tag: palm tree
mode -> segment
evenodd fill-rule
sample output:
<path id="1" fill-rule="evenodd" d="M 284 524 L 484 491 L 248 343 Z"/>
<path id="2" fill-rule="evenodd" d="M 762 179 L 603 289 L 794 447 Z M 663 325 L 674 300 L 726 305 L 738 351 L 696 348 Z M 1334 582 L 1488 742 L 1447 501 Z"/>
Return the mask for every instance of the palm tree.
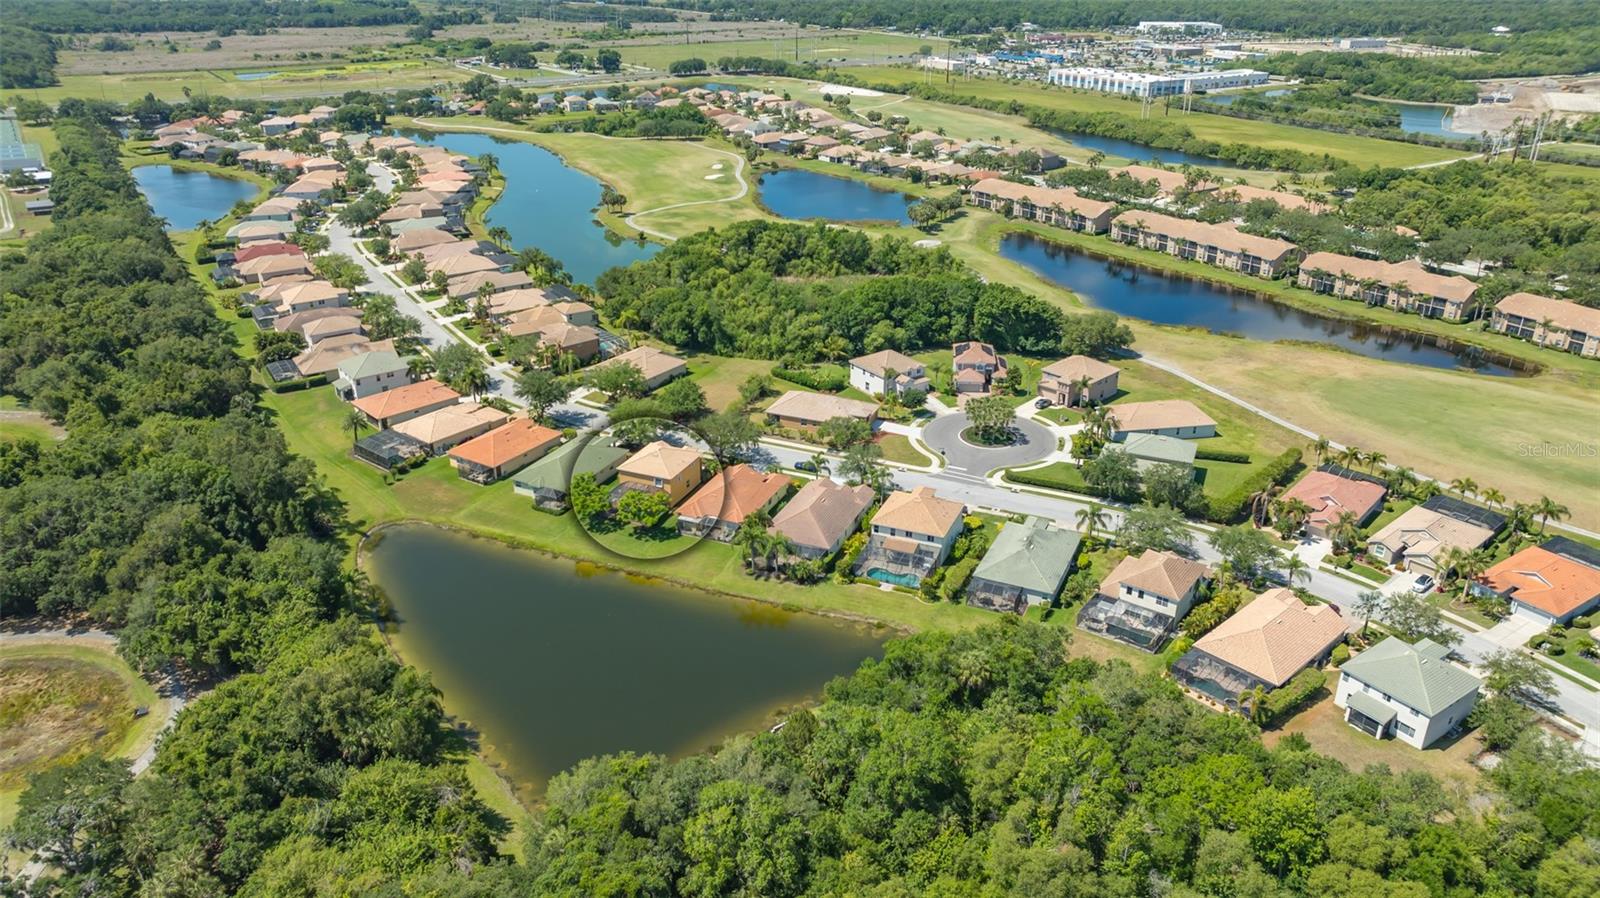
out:
<path id="1" fill-rule="evenodd" d="M 1452 490 L 1467 496 L 1473 495 L 1477 492 L 1478 486 L 1474 480 L 1470 478 L 1458 478 L 1450 481 L 1449 485 Z"/>
<path id="2" fill-rule="evenodd" d="M 1558 520 L 1570 516 L 1570 510 L 1549 497 L 1542 496 L 1534 505 L 1533 513 L 1540 518 L 1540 535 L 1542 536 L 1545 532 L 1549 519 L 1554 518 Z"/>
<path id="3" fill-rule="evenodd" d="M 1320 437 L 1313 442 L 1308 447 L 1314 454 L 1320 466 L 1332 451 L 1330 441 L 1324 437 Z"/>
<path id="4" fill-rule="evenodd" d="M 431 357 L 424 355 L 418 355 L 407 359 L 408 374 L 414 382 L 425 378 L 435 370 L 435 366 Z"/>
<path id="5" fill-rule="evenodd" d="M 345 420 L 345 426 L 352 434 L 352 449 L 359 440 L 361 434 L 368 425 L 368 420 L 365 414 L 358 409 L 350 408 L 347 413 Z"/>
<path id="6" fill-rule="evenodd" d="M 1106 511 L 1100 506 L 1091 503 L 1075 512 L 1075 516 L 1078 526 L 1085 532 L 1085 541 L 1092 541 L 1095 537 L 1096 530 L 1105 526 L 1107 518 Z"/>
<path id="7" fill-rule="evenodd" d="M 1489 488 L 1482 491 L 1480 498 L 1487 503 L 1493 508 L 1497 508 L 1506 501 L 1504 494 L 1499 490 L 1495 488 Z"/>
<path id="8" fill-rule="evenodd" d="M 956 657 L 955 679 L 963 690 L 965 697 L 970 700 L 973 693 L 987 688 L 992 678 L 992 674 L 986 653 L 976 650 L 970 650 Z"/>
<path id="9" fill-rule="evenodd" d="M 1250 497 L 1251 521 L 1257 526 L 1261 526 L 1268 520 L 1271 504 L 1280 490 L 1280 486 L 1274 483 L 1269 483 Z"/>
<path id="10" fill-rule="evenodd" d="M 731 543 L 742 551 L 746 568 L 753 568 L 756 558 L 765 554 L 767 547 L 768 528 L 771 522 L 770 515 L 764 511 L 759 511 L 746 516 L 732 537 Z"/>
<path id="11" fill-rule="evenodd" d="M 1513 533 L 1527 533 L 1536 514 L 1535 506 L 1522 503 L 1513 503 L 1507 514 L 1508 529 Z"/>
<path id="12" fill-rule="evenodd" d="M 1399 467 L 1391 470 L 1386 478 L 1389 488 L 1396 493 L 1404 495 L 1409 494 L 1412 488 L 1416 485 L 1417 479 L 1413 471 L 1405 467 Z"/>
<path id="13" fill-rule="evenodd" d="M 1328 533 L 1336 548 L 1353 545 L 1360 533 L 1359 520 L 1353 512 L 1345 511 L 1339 513 L 1328 528 Z"/>
<path id="14" fill-rule="evenodd" d="M 511 244 L 511 236 L 509 230 L 503 226 L 497 225 L 489 228 L 486 232 L 488 239 L 502 249 L 509 251 Z"/>
<path id="15" fill-rule="evenodd" d="M 1380 451 L 1374 451 L 1366 454 L 1365 459 L 1370 473 L 1375 473 L 1376 469 L 1386 461 L 1386 455 Z"/>
<path id="16" fill-rule="evenodd" d="M 477 156 L 474 161 L 487 175 L 492 176 L 499 172 L 498 157 L 492 153 L 486 152 Z"/>
<path id="17" fill-rule="evenodd" d="M 831 473 L 831 465 L 829 460 L 825 453 L 817 452 L 812 455 L 809 460 L 818 476 L 826 476 Z"/>
<path id="18" fill-rule="evenodd" d="M 1288 553 L 1283 558 L 1282 567 L 1286 582 L 1292 587 L 1297 580 L 1308 581 L 1311 575 L 1307 563 L 1295 553 Z"/>
<path id="19" fill-rule="evenodd" d="M 1337 452 L 1334 457 L 1336 464 L 1347 470 L 1352 470 L 1365 455 L 1361 450 L 1353 446 L 1349 446 Z"/>
<path id="20" fill-rule="evenodd" d="M 1262 685 L 1258 684 L 1252 689 L 1239 693 L 1238 700 L 1240 712 L 1253 722 L 1259 725 L 1264 721 L 1266 714 L 1265 704 L 1266 690 Z"/>
<path id="21" fill-rule="evenodd" d="M 1071 404 L 1082 405 L 1087 404 L 1088 400 L 1087 392 L 1092 382 L 1087 375 L 1078 378 L 1072 385 L 1071 396 L 1076 398 L 1076 401 Z"/>

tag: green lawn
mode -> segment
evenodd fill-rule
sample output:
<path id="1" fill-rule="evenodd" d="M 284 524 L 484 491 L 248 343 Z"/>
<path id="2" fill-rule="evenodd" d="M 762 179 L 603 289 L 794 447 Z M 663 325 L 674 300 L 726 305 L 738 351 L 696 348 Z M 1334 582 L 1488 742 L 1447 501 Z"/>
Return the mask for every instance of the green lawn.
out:
<path id="1" fill-rule="evenodd" d="M 625 65 L 664 70 L 674 61 L 691 57 L 702 58 L 714 65 L 719 58 L 730 56 L 776 57 L 791 61 L 825 63 L 831 60 L 890 61 L 889 57 L 911 56 L 927 41 L 915 35 L 895 35 L 876 32 L 852 31 L 818 31 L 807 28 L 797 39 L 792 36 L 769 40 L 697 41 L 685 43 L 680 36 L 657 43 L 638 45 L 603 45 L 619 52 Z M 591 55 L 600 47 L 588 46 L 581 51 Z M 710 79 L 721 83 L 726 79 L 715 77 Z"/>
<path id="2" fill-rule="evenodd" d="M 266 63 L 260 66 L 231 69 L 121 73 L 114 75 L 61 74 L 58 86 L 11 91 L 6 95 L 40 100 L 53 105 L 68 97 L 130 102 L 152 93 L 160 100 L 181 101 L 188 94 L 251 98 L 281 98 L 335 96 L 354 90 L 379 90 L 422 87 L 467 80 L 469 74 L 439 61 L 415 59 L 378 62 L 300 66 Z M 238 74 L 266 71 L 279 73 L 264 79 L 239 81 Z"/>
<path id="3" fill-rule="evenodd" d="M 934 460 L 917 449 L 908 437 L 893 433 L 883 433 L 877 438 L 877 443 L 882 450 L 884 459 L 888 461 L 918 466 L 923 466 L 933 463 Z"/>

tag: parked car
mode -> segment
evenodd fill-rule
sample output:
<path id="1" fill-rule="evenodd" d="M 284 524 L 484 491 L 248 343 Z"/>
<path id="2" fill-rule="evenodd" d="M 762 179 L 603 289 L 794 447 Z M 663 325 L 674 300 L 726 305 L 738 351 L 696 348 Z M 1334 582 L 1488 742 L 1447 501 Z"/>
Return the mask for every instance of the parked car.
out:
<path id="1" fill-rule="evenodd" d="M 1432 576 L 1425 574 L 1421 574 L 1416 578 L 1411 587 L 1411 590 L 1418 595 L 1425 595 L 1432 591 L 1435 585 L 1435 580 Z"/>
<path id="2" fill-rule="evenodd" d="M 1034 406 L 1039 409 L 1049 408 L 1053 404 L 1051 400 L 1047 398 L 1041 397 L 1035 401 Z"/>
<path id="3" fill-rule="evenodd" d="M 807 460 L 802 460 L 795 463 L 794 467 L 797 470 L 810 473 L 818 473 L 818 468 L 814 462 Z"/>

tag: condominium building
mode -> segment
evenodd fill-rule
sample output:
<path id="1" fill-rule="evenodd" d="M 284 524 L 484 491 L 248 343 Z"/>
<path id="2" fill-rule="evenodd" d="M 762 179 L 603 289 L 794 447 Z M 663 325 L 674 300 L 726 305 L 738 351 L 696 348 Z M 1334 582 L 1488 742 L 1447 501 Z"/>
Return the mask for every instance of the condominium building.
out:
<path id="1" fill-rule="evenodd" d="M 1172 255 L 1266 278 L 1275 277 L 1291 261 L 1299 257 L 1300 250 L 1295 245 L 1281 240 L 1247 234 L 1231 224 L 1212 224 L 1143 211 L 1128 211 L 1117 216 L 1112 221 L 1114 239 Z"/>
<path id="2" fill-rule="evenodd" d="M 1368 304 L 1450 321 L 1469 320 L 1475 315 L 1471 301 L 1478 284 L 1458 275 L 1442 275 L 1428 271 L 1415 259 L 1394 263 L 1315 251 L 1301 261 L 1297 284 L 1315 292 L 1364 301 Z"/>

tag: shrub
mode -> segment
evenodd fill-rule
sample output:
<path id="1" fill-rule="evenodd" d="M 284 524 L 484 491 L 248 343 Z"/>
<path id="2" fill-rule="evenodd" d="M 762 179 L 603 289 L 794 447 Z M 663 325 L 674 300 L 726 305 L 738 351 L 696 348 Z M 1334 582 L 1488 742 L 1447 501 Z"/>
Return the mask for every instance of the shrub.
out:
<path id="1" fill-rule="evenodd" d="M 1306 668 L 1295 675 L 1283 686 L 1268 693 L 1265 700 L 1265 721 L 1274 722 L 1287 716 L 1309 700 L 1324 688 L 1327 677 L 1324 671 L 1314 668 Z"/>
<path id="2" fill-rule="evenodd" d="M 328 381 L 327 374 L 318 374 L 310 377 L 291 380 L 273 384 L 270 389 L 275 393 L 282 394 L 296 392 L 315 387 L 325 385 Z"/>
<path id="3" fill-rule="evenodd" d="M 849 387 L 848 373 L 840 366 L 821 366 L 798 368 L 779 365 L 772 369 L 772 376 L 816 390 L 828 392 L 841 391 Z"/>
<path id="4" fill-rule="evenodd" d="M 1285 451 L 1236 486 L 1233 490 L 1210 501 L 1207 517 L 1215 523 L 1230 524 L 1243 520 L 1251 497 L 1270 484 L 1286 484 L 1299 469 L 1301 454 L 1299 448 L 1292 448 Z"/>
<path id="5" fill-rule="evenodd" d="M 1335 646 L 1331 653 L 1330 658 L 1331 663 L 1337 666 L 1341 666 L 1348 661 L 1351 655 L 1350 648 L 1345 643 L 1341 643 Z"/>
<path id="6" fill-rule="evenodd" d="M 1003 477 L 1009 482 L 1037 486 L 1077 493 L 1094 497 L 1107 498 L 1106 491 L 1083 482 L 1080 476 L 1065 476 L 1054 473 L 1046 473 L 1043 469 L 1028 471 L 1008 471 Z"/>
<path id="7" fill-rule="evenodd" d="M 1247 453 L 1243 452 L 1219 450 L 1198 449 L 1196 453 L 1196 460 L 1205 460 L 1234 463 L 1247 464 L 1251 462 L 1251 456 Z"/>

